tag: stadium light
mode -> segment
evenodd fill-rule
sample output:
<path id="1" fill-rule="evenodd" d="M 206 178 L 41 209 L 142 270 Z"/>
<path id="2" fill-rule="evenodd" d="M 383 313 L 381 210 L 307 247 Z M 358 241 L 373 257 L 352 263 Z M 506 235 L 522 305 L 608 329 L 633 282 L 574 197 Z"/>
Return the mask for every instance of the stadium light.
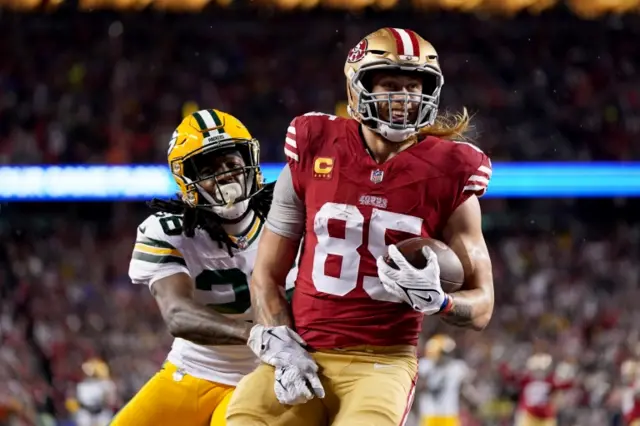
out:
<path id="1" fill-rule="evenodd" d="M 155 197 L 172 197 L 177 191 L 177 187 L 165 164 L 133 166 L 0 166 L 0 201 L 90 201 L 146 200 Z M 640 162 L 632 163 L 501 163 L 493 163 L 493 174 L 486 197 L 501 198 L 546 197 L 640 197 Z M 274 182 L 284 165 L 280 163 L 272 163 L 261 166 L 267 182 Z"/>

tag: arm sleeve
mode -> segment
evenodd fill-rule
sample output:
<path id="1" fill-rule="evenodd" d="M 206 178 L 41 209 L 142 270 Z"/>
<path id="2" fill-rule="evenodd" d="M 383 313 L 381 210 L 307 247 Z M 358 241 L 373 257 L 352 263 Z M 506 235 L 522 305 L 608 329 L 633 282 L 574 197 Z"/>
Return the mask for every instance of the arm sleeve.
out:
<path id="1" fill-rule="evenodd" d="M 287 163 L 281 172 L 275 185 L 272 203 L 268 216 L 266 225 L 269 230 L 283 237 L 295 240 L 299 240 L 303 236 L 305 221 L 305 211 L 304 204 L 299 198 L 295 191 L 290 168 Z"/>

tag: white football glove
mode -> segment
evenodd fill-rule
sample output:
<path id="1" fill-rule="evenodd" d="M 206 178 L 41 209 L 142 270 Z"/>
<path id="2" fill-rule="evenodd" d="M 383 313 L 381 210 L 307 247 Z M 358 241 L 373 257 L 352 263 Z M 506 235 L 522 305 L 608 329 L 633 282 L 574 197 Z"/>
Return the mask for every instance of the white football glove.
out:
<path id="1" fill-rule="evenodd" d="M 318 369 L 317 365 L 309 353 L 303 346 L 306 346 L 306 342 L 294 331 L 287 326 L 267 327 L 257 324 L 252 327 L 247 344 L 261 361 L 272 366 L 277 367 L 295 366 L 305 373 L 309 372 L 316 373 Z"/>
<path id="2" fill-rule="evenodd" d="M 395 245 L 389 245 L 388 250 L 389 256 L 399 269 L 394 268 L 386 263 L 381 255 L 377 260 L 378 275 L 386 291 L 401 299 L 410 305 L 417 311 L 429 315 L 438 314 L 446 304 L 447 297 L 441 286 L 440 279 L 440 269 L 435 252 L 427 246 L 422 247 L 422 253 L 428 261 L 423 269 L 416 268 L 409 263 L 399 251 Z"/>
<path id="3" fill-rule="evenodd" d="M 274 388 L 276 396 L 279 402 L 286 405 L 295 405 L 304 403 L 316 397 L 324 398 L 325 394 L 323 387 L 317 374 L 311 372 L 305 373 L 295 366 L 291 365 L 286 367 L 276 367 Z"/>

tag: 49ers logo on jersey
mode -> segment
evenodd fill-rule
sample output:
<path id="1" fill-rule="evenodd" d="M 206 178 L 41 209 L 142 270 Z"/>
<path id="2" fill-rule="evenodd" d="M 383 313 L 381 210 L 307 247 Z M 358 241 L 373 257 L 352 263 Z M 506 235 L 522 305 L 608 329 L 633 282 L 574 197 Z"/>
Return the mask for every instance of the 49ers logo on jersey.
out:
<path id="1" fill-rule="evenodd" d="M 364 58 L 368 45 L 367 39 L 363 39 L 353 48 L 350 51 L 347 58 L 347 62 L 353 63 L 359 61 Z"/>

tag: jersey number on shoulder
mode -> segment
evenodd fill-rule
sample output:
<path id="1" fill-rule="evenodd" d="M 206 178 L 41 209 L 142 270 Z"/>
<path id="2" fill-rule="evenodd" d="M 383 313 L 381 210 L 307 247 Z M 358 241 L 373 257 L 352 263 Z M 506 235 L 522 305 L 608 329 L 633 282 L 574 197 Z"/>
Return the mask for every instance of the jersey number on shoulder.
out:
<path id="1" fill-rule="evenodd" d="M 323 205 L 317 213 L 314 219 L 314 230 L 317 237 L 317 243 L 314 254 L 312 280 L 317 290 L 326 293 L 339 296 L 344 296 L 356 288 L 359 276 L 363 275 L 362 279 L 364 291 L 374 300 L 397 302 L 402 302 L 384 290 L 374 268 L 371 275 L 365 275 L 361 269 L 361 262 L 363 255 L 372 258 L 375 266 L 375 260 L 386 253 L 385 235 L 387 230 L 399 231 L 420 236 L 423 219 L 418 217 L 381 210 L 373 208 L 368 228 L 364 230 L 365 218 L 357 207 L 352 205 L 329 202 Z M 328 224 L 330 220 L 344 221 L 345 226 L 344 237 L 333 236 L 329 235 Z M 327 276 L 325 272 L 325 265 L 330 262 L 338 262 L 340 269 L 339 277 Z M 362 251 L 362 256 L 358 251 L 364 243 L 364 232 L 368 233 L 367 251 Z"/>
<path id="2" fill-rule="evenodd" d="M 154 215 L 159 218 L 159 223 L 162 229 L 165 234 L 170 236 L 174 236 L 182 234 L 183 230 L 182 224 L 182 220 L 180 216 L 162 212 L 159 212 Z"/>

